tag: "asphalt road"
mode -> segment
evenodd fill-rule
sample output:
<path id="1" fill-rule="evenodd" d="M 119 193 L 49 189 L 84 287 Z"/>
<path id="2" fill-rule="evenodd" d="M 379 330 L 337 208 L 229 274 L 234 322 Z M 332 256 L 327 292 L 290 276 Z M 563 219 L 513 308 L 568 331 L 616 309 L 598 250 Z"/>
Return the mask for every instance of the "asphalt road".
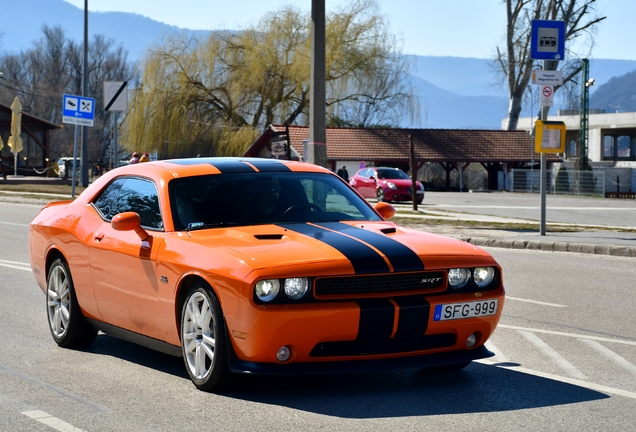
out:
<path id="1" fill-rule="evenodd" d="M 221 430 L 225 431 L 268 430 L 381 430 L 418 431 L 473 430 L 477 431 L 544 430 L 566 431 L 633 430 L 636 395 L 636 300 L 632 293 L 636 272 L 632 258 L 489 248 L 503 268 L 507 297 L 500 325 L 488 345 L 498 355 L 455 374 L 434 374 L 415 371 L 395 373 L 293 378 L 269 377 L 245 377 L 230 391 L 221 395 L 198 392 L 187 377 L 182 361 L 102 334 L 88 351 L 72 351 L 56 347 L 46 325 L 44 297 L 29 272 L 27 243 L 28 223 L 40 207 L 0 203 L 0 326 L 0 431 L 158 431 Z"/>

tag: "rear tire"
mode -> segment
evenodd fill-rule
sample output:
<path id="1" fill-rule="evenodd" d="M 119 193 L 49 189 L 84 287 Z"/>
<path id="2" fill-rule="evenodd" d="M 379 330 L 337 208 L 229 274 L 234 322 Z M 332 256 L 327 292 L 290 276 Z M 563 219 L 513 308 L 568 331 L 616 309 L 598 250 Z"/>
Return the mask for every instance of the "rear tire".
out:
<path id="1" fill-rule="evenodd" d="M 231 374 L 228 363 L 227 346 L 227 332 L 220 304 L 217 297 L 206 284 L 199 282 L 193 285 L 187 295 L 182 309 L 181 320 L 181 331 L 182 351 L 186 369 L 192 381 L 197 388 L 204 391 L 217 391 L 225 388 L 230 380 Z"/>
<path id="2" fill-rule="evenodd" d="M 88 322 L 82 313 L 77 300 L 69 267 L 63 258 L 57 258 L 53 262 L 49 270 L 46 295 L 48 325 L 53 338 L 58 345 L 65 348 L 72 348 L 85 347 L 91 345 L 98 333 Z"/>

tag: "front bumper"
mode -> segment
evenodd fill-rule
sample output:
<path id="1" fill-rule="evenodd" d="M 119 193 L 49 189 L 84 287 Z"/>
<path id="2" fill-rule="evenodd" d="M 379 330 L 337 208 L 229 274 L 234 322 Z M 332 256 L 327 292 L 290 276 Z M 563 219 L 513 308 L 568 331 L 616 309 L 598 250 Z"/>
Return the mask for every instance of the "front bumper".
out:
<path id="1" fill-rule="evenodd" d="M 496 355 L 483 346 L 473 349 L 420 355 L 385 359 L 343 361 L 295 363 L 289 364 L 263 363 L 246 361 L 238 359 L 233 350 L 229 348 L 229 366 L 231 371 L 235 373 L 263 375 L 293 375 L 326 374 L 343 374 L 405 370 L 456 364 L 491 357 Z"/>

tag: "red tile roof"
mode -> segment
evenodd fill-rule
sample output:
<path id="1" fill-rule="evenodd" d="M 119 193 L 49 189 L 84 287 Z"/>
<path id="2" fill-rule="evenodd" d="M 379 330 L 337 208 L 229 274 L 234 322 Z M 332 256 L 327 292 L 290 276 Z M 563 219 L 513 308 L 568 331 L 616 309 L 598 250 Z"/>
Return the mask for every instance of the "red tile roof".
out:
<path id="1" fill-rule="evenodd" d="M 410 156 L 409 135 L 413 137 L 416 159 L 422 162 L 527 162 L 540 160 L 540 155 L 534 152 L 534 138 L 524 131 L 441 129 L 400 129 L 346 128 L 328 127 L 326 132 L 327 138 L 327 159 L 340 161 L 351 160 L 366 160 L 401 161 L 408 160 Z M 303 141 L 308 138 L 309 130 L 308 126 L 289 126 L 289 134 L 292 147 L 302 156 L 303 152 Z M 261 148 L 267 142 L 264 135 L 248 150 L 250 156 L 257 147 Z M 276 125 L 271 128 L 275 131 L 285 131 L 285 126 Z M 561 160 L 555 155 L 548 154 L 548 160 L 553 161 Z M 263 134 L 268 136 L 269 129 Z"/>

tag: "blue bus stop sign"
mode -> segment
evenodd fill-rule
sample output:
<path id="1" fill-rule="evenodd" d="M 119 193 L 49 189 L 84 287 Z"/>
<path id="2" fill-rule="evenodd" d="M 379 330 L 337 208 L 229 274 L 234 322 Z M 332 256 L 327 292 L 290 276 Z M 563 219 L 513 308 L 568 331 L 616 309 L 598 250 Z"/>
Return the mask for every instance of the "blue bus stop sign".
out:
<path id="1" fill-rule="evenodd" d="M 566 30 L 564 21 L 541 20 L 533 20 L 531 31 L 531 58 L 541 60 L 555 60 L 557 61 L 564 60 L 565 46 L 565 32 Z"/>
<path id="2" fill-rule="evenodd" d="M 95 110 L 95 99 L 86 97 L 65 94 L 63 97 L 63 123 L 74 124 L 84 126 L 93 126 Z"/>

